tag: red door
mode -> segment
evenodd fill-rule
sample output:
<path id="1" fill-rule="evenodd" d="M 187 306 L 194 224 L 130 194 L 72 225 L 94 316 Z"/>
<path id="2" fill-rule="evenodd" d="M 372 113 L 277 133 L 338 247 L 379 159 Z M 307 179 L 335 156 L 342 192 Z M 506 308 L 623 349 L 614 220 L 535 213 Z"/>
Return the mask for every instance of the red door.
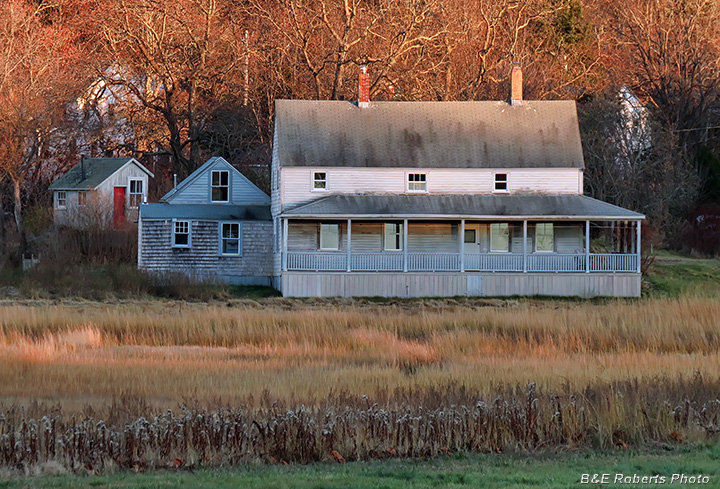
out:
<path id="1" fill-rule="evenodd" d="M 125 187 L 114 187 L 113 212 L 113 226 L 116 230 L 124 226 L 125 220 L 125 194 L 126 190 Z"/>

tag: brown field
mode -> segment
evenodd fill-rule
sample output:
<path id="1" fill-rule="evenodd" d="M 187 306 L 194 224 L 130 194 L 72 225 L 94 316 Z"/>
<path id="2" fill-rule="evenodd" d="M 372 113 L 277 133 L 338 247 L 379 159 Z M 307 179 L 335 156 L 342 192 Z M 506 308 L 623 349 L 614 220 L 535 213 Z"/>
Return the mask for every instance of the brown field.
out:
<path id="1" fill-rule="evenodd" d="M 720 301 L 714 298 L 685 296 L 636 300 L 432 300 L 375 302 L 360 300 L 292 300 L 276 298 L 205 303 L 150 299 L 136 302 L 22 301 L 0 303 L 0 468 L 26 474 L 49 463 L 80 473 L 190 466 L 223 466 L 261 461 L 279 463 L 441 456 L 460 451 L 488 453 L 595 448 L 663 447 L 710 441 L 720 433 Z"/>
<path id="2" fill-rule="evenodd" d="M 398 389 L 419 389 L 450 385 L 461 386 L 480 395 L 492 396 L 502 386 L 525 385 L 533 381 L 541 392 L 580 390 L 592 384 L 634 379 L 651 381 L 656 378 L 689 379 L 699 373 L 708 382 L 718 381 L 720 358 L 720 300 L 686 298 L 591 302 L 516 300 L 432 300 L 378 304 L 364 301 L 298 301 L 275 299 L 208 304 L 156 301 L 107 304 L 92 302 L 7 302 L 0 304 L 0 398 L 5 404 L 60 403 L 68 410 L 106 406 L 123 395 L 140 398 L 156 409 L 172 408 L 189 399 L 204 405 L 257 403 L 261 397 L 287 402 L 317 403 L 332 392 L 377 397 Z"/>

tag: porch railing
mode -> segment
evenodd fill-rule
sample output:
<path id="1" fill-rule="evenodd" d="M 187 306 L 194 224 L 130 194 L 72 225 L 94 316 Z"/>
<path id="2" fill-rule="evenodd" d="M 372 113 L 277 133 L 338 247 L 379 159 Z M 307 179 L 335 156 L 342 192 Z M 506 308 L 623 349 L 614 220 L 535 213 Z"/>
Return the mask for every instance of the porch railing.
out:
<path id="1" fill-rule="evenodd" d="M 407 263 L 402 252 L 370 253 L 351 253 L 350 258 L 350 267 L 348 267 L 348 254 L 341 252 L 287 252 L 286 270 L 307 271 L 391 271 L 403 271 L 406 267 L 408 271 L 460 271 L 462 266 L 460 253 L 407 253 Z M 638 254 L 589 254 L 589 270 L 586 270 L 587 264 L 586 255 L 582 253 L 576 254 L 539 253 L 527 254 L 525 262 L 522 253 L 480 253 L 464 255 L 464 267 L 465 271 L 534 272 L 638 272 Z"/>
<path id="2" fill-rule="evenodd" d="M 407 258 L 408 265 L 407 267 L 408 271 L 441 271 L 460 270 L 460 253 L 408 253 Z"/>
<path id="3" fill-rule="evenodd" d="M 465 254 L 465 271 L 523 271 L 523 255 L 511 253 L 480 253 L 478 254 Z"/>
<path id="4" fill-rule="evenodd" d="M 353 271 L 403 271 L 403 253 L 353 253 L 351 256 L 351 265 L 350 269 Z"/>

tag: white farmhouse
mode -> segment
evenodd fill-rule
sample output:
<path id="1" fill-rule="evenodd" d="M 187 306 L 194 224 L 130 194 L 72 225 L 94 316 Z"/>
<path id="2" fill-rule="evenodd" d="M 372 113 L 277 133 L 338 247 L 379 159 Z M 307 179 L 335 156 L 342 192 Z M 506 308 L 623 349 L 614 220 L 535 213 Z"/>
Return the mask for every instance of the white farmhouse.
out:
<path id="1" fill-rule="evenodd" d="M 575 101 L 522 101 L 521 72 L 514 68 L 512 102 L 370 102 L 367 74 L 361 73 L 359 102 L 276 100 L 272 176 L 272 211 L 274 230 L 274 272 L 277 284 L 284 296 L 467 296 L 551 295 L 570 296 L 638 296 L 640 292 L 640 223 L 645 216 L 583 195 L 583 158 Z M 593 249 L 592 238 L 602 230 L 610 237 L 607 248 Z"/>

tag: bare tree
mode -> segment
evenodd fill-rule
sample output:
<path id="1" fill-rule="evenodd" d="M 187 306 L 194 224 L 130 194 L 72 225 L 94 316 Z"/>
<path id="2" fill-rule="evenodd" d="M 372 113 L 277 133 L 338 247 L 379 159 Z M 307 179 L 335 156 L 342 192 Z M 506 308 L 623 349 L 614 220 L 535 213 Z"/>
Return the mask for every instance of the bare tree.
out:
<path id="1" fill-rule="evenodd" d="M 624 44 L 630 72 L 636 74 L 629 83 L 646 96 L 658 109 L 658 114 L 667 126 L 679 130 L 680 143 L 686 148 L 708 141 L 708 129 L 703 129 L 710 125 L 711 109 L 718 106 L 720 98 L 720 6 L 713 0 L 650 0 L 617 7 L 614 11 L 618 27 L 617 32 L 619 40 Z"/>
<path id="2" fill-rule="evenodd" d="M 97 74 L 114 96 L 119 110 L 135 114 L 135 122 L 140 123 L 136 107 L 141 106 L 148 127 L 163 127 L 165 131 L 161 141 L 152 141 L 145 144 L 145 151 L 156 152 L 158 147 L 165 147 L 172 155 L 175 173 L 185 177 L 199 165 L 201 157 L 201 141 L 208 122 L 215 110 L 239 94 L 238 82 L 243 66 L 243 31 L 236 30 L 234 2 L 227 0 L 119 0 L 103 1 L 95 0 L 95 11 L 87 15 L 88 29 L 95 29 L 100 41 L 99 55 L 96 64 Z"/>
<path id="3" fill-rule="evenodd" d="M 585 174 L 585 191 L 593 197 L 644 213 L 655 230 L 659 231 L 658 240 L 671 239 L 680 233 L 682 220 L 697 200 L 700 186 L 700 179 L 691 162 L 677 147 L 677 133 L 671 130 L 648 109 L 639 103 L 633 107 L 627 97 L 620 96 L 625 90 L 611 88 L 580 107 L 581 130 L 586 167 Z"/>
<path id="4" fill-rule="evenodd" d="M 3 21 L 0 25 L 0 178 L 9 182 L 11 188 L 15 223 L 19 237 L 19 255 L 27 252 L 27 241 L 23 217 L 22 185 L 27 176 L 43 162 L 43 158 L 52 147 L 67 103 L 72 99 L 78 78 L 77 73 L 73 69 L 78 58 L 71 33 L 66 30 L 62 24 L 53 22 L 49 15 L 50 4 L 43 1 L 9 0 L 0 5 L 0 17 Z"/>

